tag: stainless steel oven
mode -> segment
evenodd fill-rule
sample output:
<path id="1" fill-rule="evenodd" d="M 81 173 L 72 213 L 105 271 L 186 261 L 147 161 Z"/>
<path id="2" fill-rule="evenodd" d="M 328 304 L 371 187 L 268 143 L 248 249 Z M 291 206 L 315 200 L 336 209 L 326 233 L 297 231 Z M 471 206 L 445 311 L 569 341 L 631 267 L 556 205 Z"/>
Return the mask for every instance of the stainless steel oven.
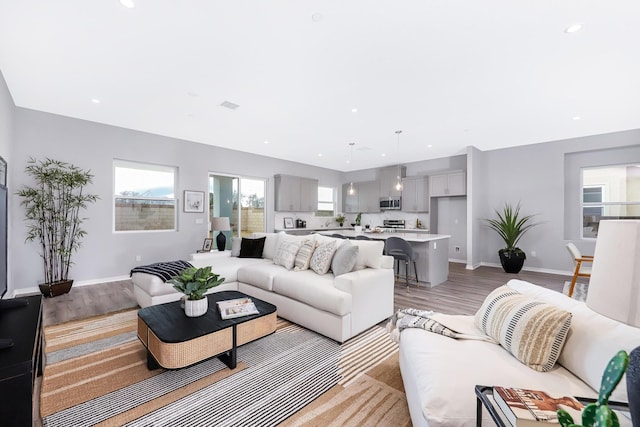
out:
<path id="1" fill-rule="evenodd" d="M 380 210 L 400 210 L 401 208 L 401 198 L 399 197 L 382 197 L 384 198 L 380 198 L 379 205 Z"/>

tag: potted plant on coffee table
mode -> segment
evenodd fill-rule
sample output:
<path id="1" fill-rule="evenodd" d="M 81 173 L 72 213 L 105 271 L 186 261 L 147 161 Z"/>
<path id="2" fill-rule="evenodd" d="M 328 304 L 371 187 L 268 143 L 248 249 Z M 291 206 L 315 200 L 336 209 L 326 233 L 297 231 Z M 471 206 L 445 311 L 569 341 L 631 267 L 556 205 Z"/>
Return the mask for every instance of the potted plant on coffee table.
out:
<path id="1" fill-rule="evenodd" d="M 203 268 L 190 267 L 181 271 L 179 274 L 166 282 L 170 284 L 178 291 L 182 293 L 186 296 L 184 303 L 185 314 L 189 317 L 196 317 L 204 315 L 208 309 L 208 300 L 205 295 L 208 290 L 223 283 L 226 278 L 219 278 L 219 275 L 211 272 L 211 265 Z"/>
<path id="2" fill-rule="evenodd" d="M 506 202 L 501 212 L 496 210 L 497 219 L 485 219 L 487 226 L 497 232 L 504 241 L 506 246 L 498 251 L 502 267 L 506 273 L 518 273 L 522 269 L 526 256 L 525 252 L 518 247 L 517 244 L 524 234 L 530 229 L 539 224 L 531 222 L 534 215 L 520 215 L 520 202 L 514 207 Z"/>
<path id="3" fill-rule="evenodd" d="M 34 186 L 24 186 L 17 194 L 22 198 L 21 205 L 25 207 L 25 215 L 27 222 L 27 241 L 37 240 L 41 246 L 41 256 L 44 262 L 44 283 L 39 285 L 40 289 L 44 296 L 53 297 L 70 291 L 73 281 L 68 279 L 72 253 L 78 250 L 81 238 L 87 234 L 81 227 L 85 218 L 80 217 L 80 212 L 98 199 L 97 195 L 87 194 L 83 192 L 85 186 L 92 183 L 93 175 L 71 164 L 57 160 L 47 159 L 40 161 L 30 158 L 24 171 L 35 180 Z"/>

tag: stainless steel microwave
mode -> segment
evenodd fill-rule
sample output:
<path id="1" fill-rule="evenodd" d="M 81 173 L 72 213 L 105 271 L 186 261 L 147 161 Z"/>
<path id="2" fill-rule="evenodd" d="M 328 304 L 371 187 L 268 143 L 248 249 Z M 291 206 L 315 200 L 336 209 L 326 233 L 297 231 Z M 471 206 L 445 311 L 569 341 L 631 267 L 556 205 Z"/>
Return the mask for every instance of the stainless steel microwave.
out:
<path id="1" fill-rule="evenodd" d="M 384 198 L 380 198 L 379 205 L 380 210 L 400 210 L 401 208 L 401 198 L 399 197 L 382 197 Z"/>

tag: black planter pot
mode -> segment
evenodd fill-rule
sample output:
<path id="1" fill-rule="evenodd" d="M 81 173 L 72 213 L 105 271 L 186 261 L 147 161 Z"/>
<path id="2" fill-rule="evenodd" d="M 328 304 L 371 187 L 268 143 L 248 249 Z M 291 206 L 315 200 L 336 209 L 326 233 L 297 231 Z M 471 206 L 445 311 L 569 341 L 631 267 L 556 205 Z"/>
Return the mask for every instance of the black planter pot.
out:
<path id="1" fill-rule="evenodd" d="M 39 284 L 39 288 L 42 294 L 46 297 L 55 297 L 64 294 L 68 293 L 71 289 L 74 280 L 68 280 L 66 281 L 60 281 L 52 283 Z"/>
<path id="2" fill-rule="evenodd" d="M 523 266 L 524 262 L 526 258 L 526 254 L 522 250 L 514 251 L 508 251 L 504 249 L 500 249 L 499 254 L 501 264 L 505 272 L 508 273 L 516 274 L 520 272 Z"/>
<path id="3" fill-rule="evenodd" d="M 630 411 L 632 419 L 632 424 L 640 426 L 640 346 L 630 352 L 629 356 L 630 358 L 628 367 L 626 373 L 626 381 Z"/>

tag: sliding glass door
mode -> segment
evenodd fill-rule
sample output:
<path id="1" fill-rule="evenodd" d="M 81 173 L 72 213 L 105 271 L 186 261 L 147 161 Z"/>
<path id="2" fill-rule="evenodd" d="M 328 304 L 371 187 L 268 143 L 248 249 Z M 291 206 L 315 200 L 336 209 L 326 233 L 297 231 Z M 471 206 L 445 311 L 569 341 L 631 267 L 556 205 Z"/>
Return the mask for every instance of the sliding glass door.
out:
<path id="1" fill-rule="evenodd" d="M 265 192 L 266 184 L 264 179 L 248 178 L 243 177 L 212 174 L 209 178 L 209 207 L 210 217 L 229 217 L 231 231 L 222 231 L 227 237 L 227 249 L 231 249 L 231 236 L 237 237 L 248 236 L 255 232 L 265 232 Z M 211 237 L 215 237 L 219 231 L 214 229 L 211 233 Z"/>

